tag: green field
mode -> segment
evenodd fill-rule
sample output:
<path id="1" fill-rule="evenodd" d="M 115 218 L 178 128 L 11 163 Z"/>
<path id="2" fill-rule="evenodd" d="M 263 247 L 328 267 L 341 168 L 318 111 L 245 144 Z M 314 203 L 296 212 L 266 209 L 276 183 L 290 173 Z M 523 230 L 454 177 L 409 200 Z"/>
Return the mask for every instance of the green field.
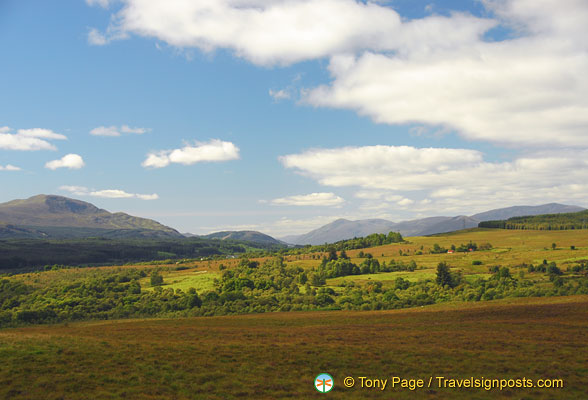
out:
<path id="1" fill-rule="evenodd" d="M 210 291 L 214 289 L 214 279 L 218 278 L 219 274 L 215 272 L 204 270 L 199 270 L 197 271 L 194 270 L 190 271 L 174 271 L 165 273 L 164 284 L 160 286 L 163 288 L 170 288 L 174 290 L 179 289 L 186 292 L 188 289 L 193 288 L 200 292 Z M 151 290 L 155 289 L 150 284 L 150 279 L 147 276 L 139 281 L 142 287 L 145 287 L 146 290 Z"/>
<path id="2" fill-rule="evenodd" d="M 109 321 L 0 330 L 0 398 L 12 399 L 230 399 L 245 398 L 270 399 L 287 398 L 306 399 L 323 397 L 336 399 L 379 398 L 489 399 L 502 398 L 531 399 L 579 399 L 588 397 L 588 296 L 505 300 L 470 304 L 452 303 L 408 310 L 369 312 L 342 312 L 278 313 L 223 317 Z M 518 388 L 498 390 L 444 388 L 434 387 L 414 390 L 387 387 L 385 391 L 358 387 L 344 388 L 343 378 L 353 376 L 358 384 L 360 377 L 390 379 L 394 376 L 428 381 L 429 377 L 511 379 L 563 379 L 564 388 Z M 313 378 L 322 372 L 331 373 L 336 385 L 331 394 L 319 395 L 313 387 Z"/>

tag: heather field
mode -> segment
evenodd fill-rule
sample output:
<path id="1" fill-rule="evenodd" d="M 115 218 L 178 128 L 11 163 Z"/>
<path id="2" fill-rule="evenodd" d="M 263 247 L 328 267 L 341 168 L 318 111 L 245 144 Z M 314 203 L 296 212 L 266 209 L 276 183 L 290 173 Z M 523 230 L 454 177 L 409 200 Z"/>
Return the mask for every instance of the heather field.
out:
<path id="1" fill-rule="evenodd" d="M 340 311 L 326 312 L 272 313 L 222 317 L 101 321 L 0 330 L 0 397 L 8 399 L 141 399 L 331 398 L 335 399 L 380 398 L 490 399 L 499 398 L 528 399 L 580 399 L 588 397 L 588 295 L 551 298 L 512 299 L 468 304 L 451 303 L 406 310 L 367 312 Z M 540 379 L 563 380 L 564 388 L 524 388 L 498 389 L 437 387 L 437 377 L 452 378 L 529 379 L 535 382 Z M 433 376 L 432 388 L 391 388 L 392 377 L 429 380 Z M 330 393 L 320 394 L 314 389 L 313 380 L 322 371 L 334 376 L 334 388 Z M 372 379 L 389 379 L 385 390 L 359 387 L 361 376 Z M 343 383 L 345 377 L 353 377 L 357 385 L 347 389 Z"/>

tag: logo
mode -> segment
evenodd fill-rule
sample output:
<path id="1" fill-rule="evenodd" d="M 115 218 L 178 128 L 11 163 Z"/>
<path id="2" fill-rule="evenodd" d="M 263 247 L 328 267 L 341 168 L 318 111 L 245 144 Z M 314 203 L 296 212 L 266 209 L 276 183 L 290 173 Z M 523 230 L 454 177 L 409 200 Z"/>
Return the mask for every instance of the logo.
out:
<path id="1" fill-rule="evenodd" d="M 334 381 L 331 375 L 330 375 L 326 373 L 321 373 L 315 378 L 315 382 L 314 383 L 315 387 L 319 392 L 324 393 L 328 392 L 332 390 L 334 386 Z"/>

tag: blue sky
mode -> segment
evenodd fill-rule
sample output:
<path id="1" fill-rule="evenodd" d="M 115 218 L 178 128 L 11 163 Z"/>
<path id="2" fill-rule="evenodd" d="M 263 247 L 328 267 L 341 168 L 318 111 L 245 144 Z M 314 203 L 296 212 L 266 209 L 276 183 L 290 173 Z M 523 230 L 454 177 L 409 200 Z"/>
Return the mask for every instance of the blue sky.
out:
<path id="1" fill-rule="evenodd" d="M 305 232 L 338 218 L 385 218 L 397 221 L 435 215 L 470 214 L 504 206 L 558 202 L 587 206 L 588 93 L 588 5 L 582 1 L 541 0 L 541 7 L 531 0 L 357 2 L 352 0 L 228 0 L 219 2 L 70 0 L 61 2 L 6 0 L 0 3 L 0 185 L 0 202 L 49 192 L 89 201 L 102 208 L 152 218 L 185 232 L 205 233 L 223 229 L 255 229 L 279 236 Z"/>

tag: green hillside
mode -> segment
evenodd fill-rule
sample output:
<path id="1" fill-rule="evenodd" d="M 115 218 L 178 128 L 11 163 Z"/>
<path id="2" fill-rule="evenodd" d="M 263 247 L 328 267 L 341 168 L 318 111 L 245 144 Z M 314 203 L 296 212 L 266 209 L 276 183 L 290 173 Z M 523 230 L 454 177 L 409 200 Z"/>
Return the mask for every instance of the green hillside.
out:
<path id="1" fill-rule="evenodd" d="M 238 240 L 258 243 L 262 243 L 278 245 L 284 244 L 283 242 L 279 241 L 268 235 L 255 231 L 223 231 L 201 236 L 200 237 L 208 239 L 231 240 Z"/>
<path id="2" fill-rule="evenodd" d="M 274 250 L 281 247 L 272 245 L 230 240 L 224 241 L 196 238 L 176 238 L 130 239 L 126 237 L 108 239 L 103 237 L 99 238 L 88 238 L 66 239 L 18 239 L 0 240 L 0 272 L 15 272 L 33 270 L 43 266 L 56 264 L 68 266 L 118 264 L 156 260 L 179 259 L 198 259 L 223 255 L 231 256 L 249 251 L 255 251 Z M 112 233 L 120 233 L 125 231 L 116 230 Z"/>
<path id="3" fill-rule="evenodd" d="M 525 230 L 563 230 L 584 229 L 588 228 L 588 209 L 581 212 L 557 214 L 548 214 L 532 216 L 515 217 L 504 220 L 487 221 L 479 223 L 479 227 L 484 228 L 514 229 Z"/>

